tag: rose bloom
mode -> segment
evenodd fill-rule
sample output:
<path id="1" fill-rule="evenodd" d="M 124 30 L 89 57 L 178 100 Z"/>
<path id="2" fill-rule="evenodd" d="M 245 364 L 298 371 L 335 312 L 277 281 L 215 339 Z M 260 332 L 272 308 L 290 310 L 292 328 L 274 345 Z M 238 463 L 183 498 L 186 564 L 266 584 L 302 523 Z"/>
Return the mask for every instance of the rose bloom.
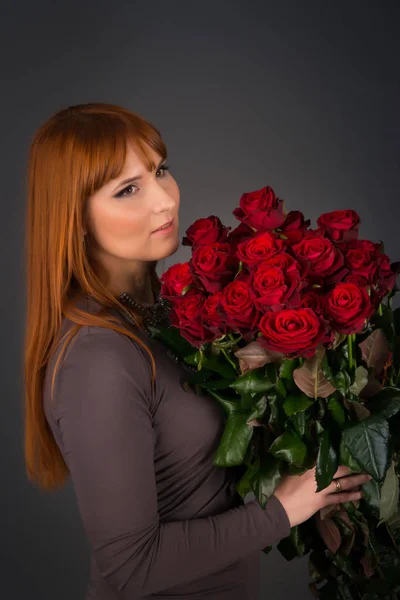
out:
<path id="1" fill-rule="evenodd" d="M 247 225 L 241 222 L 236 228 L 229 232 L 227 241 L 231 244 L 232 248 L 232 252 L 235 253 L 237 248 L 238 244 L 253 237 L 254 237 L 254 230 Z"/>
<path id="2" fill-rule="evenodd" d="M 326 316 L 335 331 L 344 334 L 358 333 L 363 329 L 365 322 L 371 315 L 374 309 L 370 301 L 369 295 L 364 287 L 360 288 L 353 283 L 339 283 L 331 290 L 327 297 L 326 304 Z"/>
<path id="3" fill-rule="evenodd" d="M 238 244 L 236 252 L 236 255 L 240 261 L 244 263 L 250 269 L 267 260 L 280 252 L 284 249 L 285 245 L 284 241 L 279 238 L 276 234 L 268 232 L 258 234 L 258 235 Z"/>
<path id="4" fill-rule="evenodd" d="M 300 297 L 298 289 L 300 278 L 298 270 L 295 267 L 289 270 L 285 270 L 278 266 L 271 265 L 268 263 L 262 263 L 252 272 L 251 286 L 256 306 L 264 313 L 267 309 L 274 310 L 278 310 L 284 306 L 289 307 L 295 307 L 300 305 Z"/>
<path id="5" fill-rule="evenodd" d="M 233 215 L 240 221 L 258 231 L 265 231 L 272 230 L 282 225 L 285 220 L 283 205 L 283 201 L 276 196 L 274 191 L 269 185 L 258 190 L 248 193 L 243 193 L 239 201 L 240 207 L 233 210 Z"/>
<path id="6" fill-rule="evenodd" d="M 397 277 L 400 271 L 400 263 L 396 262 L 390 263 L 389 257 L 383 253 L 378 254 L 378 266 L 375 275 L 374 281 L 371 290 L 371 300 L 376 307 L 388 293 L 392 290 L 395 285 Z"/>
<path id="7" fill-rule="evenodd" d="M 182 245 L 187 246 L 196 246 L 202 244 L 208 244 L 216 242 L 227 242 L 228 233 L 231 228 L 224 226 L 218 216 L 212 215 L 207 218 L 202 218 L 198 219 L 187 229 L 186 234 L 182 239 Z"/>
<path id="8" fill-rule="evenodd" d="M 360 219 L 358 213 L 350 209 L 345 210 L 338 210 L 322 214 L 317 220 L 317 223 L 321 234 L 328 237 L 333 241 L 349 241 L 358 238 L 358 232 L 360 224 Z"/>
<path id="9" fill-rule="evenodd" d="M 184 289 L 189 286 L 193 285 L 194 282 L 189 262 L 184 263 L 177 263 L 168 268 L 160 277 L 161 286 L 160 291 L 160 295 L 168 299 L 173 299 L 177 296 L 181 296 Z"/>
<path id="10" fill-rule="evenodd" d="M 234 281 L 230 282 L 223 290 L 220 297 L 220 302 L 223 310 L 226 316 L 226 321 L 228 326 L 241 331 L 244 330 L 251 332 L 255 331 L 260 316 L 259 312 L 254 304 L 254 300 L 250 290 L 250 282 L 249 278 L 246 279 L 237 277 Z"/>
<path id="11" fill-rule="evenodd" d="M 207 297 L 204 302 L 201 315 L 207 327 L 212 331 L 218 332 L 220 337 L 228 332 L 228 327 L 226 323 L 226 316 L 222 308 L 221 299 L 222 292 L 221 291 Z"/>
<path id="12" fill-rule="evenodd" d="M 306 308 L 310 308 L 318 315 L 323 315 L 326 301 L 326 294 L 318 293 L 314 291 L 310 291 L 305 293 L 305 294 L 301 296 L 301 302 L 302 306 Z"/>
<path id="13" fill-rule="evenodd" d="M 286 309 L 276 312 L 269 312 L 263 315 L 259 324 L 259 328 L 262 335 L 257 338 L 257 342 L 267 350 L 271 350 L 279 352 L 292 358 L 299 356 L 303 356 L 308 357 L 313 355 L 317 347 L 324 337 L 326 329 L 326 324 L 324 320 L 320 319 L 312 309 L 308 308 L 299 308 L 295 309 Z"/>
<path id="14" fill-rule="evenodd" d="M 326 277 L 340 270 L 344 263 L 344 257 L 340 250 L 328 239 L 320 235 L 313 232 L 307 232 L 301 242 L 292 246 L 292 250 L 295 257 L 299 262 L 304 262 L 308 263 L 312 275 Z"/>
<path id="15" fill-rule="evenodd" d="M 347 244 L 347 248 L 345 254 L 345 262 L 349 269 L 351 274 L 360 276 L 367 280 L 371 284 L 374 280 L 376 271 L 378 267 L 378 257 L 380 245 L 376 244 L 367 240 L 355 240 Z"/>
<path id="16" fill-rule="evenodd" d="M 358 287 L 365 287 L 369 285 L 368 281 L 363 277 L 359 275 L 353 274 L 349 274 L 351 275 L 347 275 L 344 279 L 343 282 L 348 283 L 353 283 Z"/>
<path id="17" fill-rule="evenodd" d="M 234 278 L 239 266 L 239 260 L 232 252 L 230 243 L 215 243 L 197 246 L 194 250 L 191 261 L 192 271 L 195 283 L 211 294 L 221 290 Z"/>
<path id="18" fill-rule="evenodd" d="M 292 244 L 300 242 L 310 224 L 310 219 L 305 220 L 304 215 L 301 211 L 290 211 L 286 216 L 285 221 L 279 229 L 285 236 L 290 244 Z"/>
<path id="19" fill-rule="evenodd" d="M 201 316 L 203 306 L 205 299 L 204 295 L 195 291 L 190 291 L 177 301 L 173 303 L 170 313 L 170 322 L 172 326 L 180 330 L 180 334 L 194 346 L 198 348 L 205 342 L 212 341 L 218 337 L 215 332 L 210 331 L 206 326 Z"/>

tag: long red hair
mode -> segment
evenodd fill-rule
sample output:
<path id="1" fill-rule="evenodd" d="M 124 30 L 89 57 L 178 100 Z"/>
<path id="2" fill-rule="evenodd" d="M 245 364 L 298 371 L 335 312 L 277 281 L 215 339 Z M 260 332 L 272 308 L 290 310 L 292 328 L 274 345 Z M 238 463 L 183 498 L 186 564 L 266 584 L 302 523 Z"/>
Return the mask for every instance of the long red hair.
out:
<path id="1" fill-rule="evenodd" d="M 155 377 L 155 362 L 151 351 L 139 337 L 107 312 L 107 307 L 122 308 L 121 302 L 106 289 L 99 276 L 100 265 L 90 261 L 82 241 L 85 205 L 85 200 L 110 180 L 119 176 L 124 167 L 128 142 L 132 144 L 142 157 L 148 168 L 155 168 L 147 148 L 153 148 L 163 159 L 167 159 L 167 149 L 156 127 L 136 114 L 116 105 L 100 103 L 74 105 L 59 111 L 41 126 L 35 134 L 29 150 L 28 163 L 25 247 L 27 294 L 24 363 L 25 420 L 24 427 L 25 461 L 28 478 L 46 492 L 63 487 L 69 471 L 46 420 L 42 402 L 42 393 L 45 371 L 59 341 L 63 316 L 76 324 L 67 335 L 56 364 L 52 380 L 52 397 L 56 373 L 68 344 L 83 325 L 106 327 L 127 335 L 138 343 L 149 353 L 153 370 L 152 385 Z M 83 294 L 89 294 L 103 306 L 98 314 L 91 314 L 74 306 L 74 299 Z M 154 292 L 158 292 L 160 283 L 156 271 L 157 261 L 151 261 L 148 266 Z M 141 327 L 142 321 L 140 315 L 135 315 L 137 325 Z"/>

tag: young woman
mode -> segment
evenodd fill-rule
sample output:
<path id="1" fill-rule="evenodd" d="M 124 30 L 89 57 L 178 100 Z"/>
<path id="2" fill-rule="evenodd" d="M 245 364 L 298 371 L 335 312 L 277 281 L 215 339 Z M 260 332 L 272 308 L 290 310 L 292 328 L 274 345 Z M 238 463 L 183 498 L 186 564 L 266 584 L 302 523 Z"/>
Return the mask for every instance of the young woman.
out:
<path id="1" fill-rule="evenodd" d="M 28 477 L 47 492 L 61 487 L 70 474 L 91 552 L 90 579 L 85 600 L 139 600 L 143 598 L 230 600 L 257 600 L 261 549 L 289 535 L 290 528 L 306 520 L 324 506 L 361 498 L 359 487 L 369 476 L 349 474 L 349 469 L 340 466 L 332 486 L 316 494 L 314 468 L 299 476 L 285 476 L 263 510 L 256 500 L 245 503 L 235 490 L 235 470 L 213 466 L 213 459 L 224 425 L 224 414 L 215 400 L 184 391 L 179 384 L 189 368 L 175 360 L 148 332 L 148 323 L 167 323 L 168 316 L 159 294 L 160 286 L 156 271 L 158 261 L 175 253 L 179 246 L 179 188 L 166 163 L 167 150 L 157 129 L 136 114 L 115 105 L 95 103 L 72 106 L 57 113 L 39 128 L 32 142 L 29 157 L 26 248 L 27 272 L 27 313 L 25 351 L 25 383 L 26 395 L 25 450 Z"/>

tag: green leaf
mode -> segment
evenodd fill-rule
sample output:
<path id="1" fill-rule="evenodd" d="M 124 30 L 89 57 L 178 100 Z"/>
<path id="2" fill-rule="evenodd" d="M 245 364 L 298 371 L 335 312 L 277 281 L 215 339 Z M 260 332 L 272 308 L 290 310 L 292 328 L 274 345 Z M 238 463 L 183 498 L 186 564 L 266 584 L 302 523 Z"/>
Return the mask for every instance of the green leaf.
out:
<path id="1" fill-rule="evenodd" d="M 353 457 L 355 458 L 359 465 L 377 481 L 382 481 L 384 477 L 389 464 L 389 425 L 387 420 L 372 415 L 372 416 L 365 419 L 357 423 L 344 428 L 342 434 L 344 443 Z"/>
<path id="2" fill-rule="evenodd" d="M 351 384 L 351 380 L 350 376 L 344 367 L 343 369 L 337 372 L 334 376 L 334 384 L 337 390 L 344 396 L 346 395 Z"/>
<path id="3" fill-rule="evenodd" d="M 259 467 L 260 459 L 258 456 L 247 468 L 236 485 L 236 489 L 243 499 L 249 492 L 253 491 L 253 481 L 259 472 Z"/>
<path id="4" fill-rule="evenodd" d="M 264 372 L 264 368 L 251 370 L 240 376 L 236 378 L 234 382 L 230 384 L 231 389 L 232 388 L 240 394 L 245 394 L 259 392 L 263 392 L 267 391 L 275 385 L 268 379 L 267 379 Z"/>
<path id="5" fill-rule="evenodd" d="M 281 397 L 285 398 L 287 394 L 285 386 L 282 379 L 279 378 L 276 383 L 275 386 L 275 388 L 277 392 Z"/>
<path id="6" fill-rule="evenodd" d="M 314 403 L 314 400 L 309 398 L 306 394 L 302 393 L 297 395 L 290 395 L 286 397 L 283 403 L 283 407 L 287 415 L 290 416 L 297 413 L 305 410 Z"/>
<path id="7" fill-rule="evenodd" d="M 295 359 L 287 359 L 283 360 L 279 370 L 279 377 L 283 379 L 287 379 L 291 380 L 293 377 L 293 372 L 297 367 L 299 363 L 298 359 L 297 358 Z"/>
<path id="8" fill-rule="evenodd" d="M 364 496 L 363 501 L 366 505 L 370 512 L 375 518 L 379 518 L 380 506 L 380 485 L 373 479 L 363 484 L 362 488 Z"/>
<path id="9" fill-rule="evenodd" d="M 381 490 L 380 515 L 380 520 L 378 525 L 387 520 L 397 511 L 399 499 L 399 483 L 395 468 L 395 464 L 393 460 L 387 471 Z"/>
<path id="10" fill-rule="evenodd" d="M 282 473 L 285 467 L 285 463 L 281 460 L 270 455 L 271 454 L 267 454 L 262 457 L 258 473 L 256 475 L 253 479 L 253 490 L 256 497 L 262 508 L 265 508 L 266 504 L 274 492 L 282 476 Z"/>
<path id="11" fill-rule="evenodd" d="M 287 430 L 273 441 L 269 449 L 270 453 L 274 456 L 297 466 L 304 466 L 307 455 L 307 447 L 297 435 L 288 430 Z"/>
<path id="12" fill-rule="evenodd" d="M 393 387 L 386 387 L 368 400 L 366 404 L 367 408 L 375 415 L 388 419 L 395 415 L 400 409 L 400 389 Z"/>
<path id="13" fill-rule="evenodd" d="M 284 428 L 287 420 L 287 416 L 284 411 L 283 406 L 283 402 L 281 398 L 275 393 L 268 393 L 268 401 L 270 409 L 270 415 L 268 423 L 271 429 L 275 434 L 275 435 L 279 435 Z"/>
<path id="14" fill-rule="evenodd" d="M 317 459 L 316 470 L 317 493 L 329 486 L 338 467 L 338 459 L 337 454 L 332 444 L 330 431 L 329 429 L 325 429 L 321 436 Z"/>
<path id="15" fill-rule="evenodd" d="M 305 554 L 306 548 L 305 542 L 301 533 L 301 529 L 298 525 L 291 528 L 290 535 L 283 539 L 278 542 L 277 548 L 284 558 L 288 561 L 292 560 L 297 557 L 303 556 Z"/>
<path id="16" fill-rule="evenodd" d="M 212 389 L 228 389 L 231 383 L 231 379 L 217 379 L 219 380 L 209 381 L 201 381 L 199 380 L 201 387 L 207 390 Z M 201 371 L 197 374 L 199 375 L 203 372 Z"/>
<path id="17" fill-rule="evenodd" d="M 333 386 L 334 384 L 334 378 L 331 366 L 330 365 L 328 359 L 328 354 L 326 351 L 321 361 L 321 368 L 323 372 L 324 375 Z"/>
<path id="18" fill-rule="evenodd" d="M 232 380 L 237 377 L 237 372 L 232 366 L 219 356 L 213 355 L 209 356 L 203 355 L 203 359 L 202 368 L 206 368 L 216 372 L 224 378 Z"/>
<path id="19" fill-rule="evenodd" d="M 267 397 L 264 395 L 256 401 L 252 409 L 248 415 L 247 416 L 247 421 L 249 422 L 255 419 L 259 419 L 264 415 L 267 405 Z"/>
<path id="20" fill-rule="evenodd" d="M 231 414 L 238 411 L 238 401 L 233 400 L 231 397 L 227 397 L 221 394 L 210 389 L 208 393 L 217 400 L 224 410 L 227 415 Z"/>
<path id="21" fill-rule="evenodd" d="M 328 398 L 327 406 L 328 410 L 331 414 L 336 423 L 338 423 L 341 428 L 345 425 L 346 419 L 345 411 L 342 404 L 339 399 L 338 395 L 334 394 Z"/>
<path id="22" fill-rule="evenodd" d="M 344 443 L 343 436 L 340 443 L 339 460 L 339 464 L 347 466 L 351 469 L 351 471 L 355 473 L 359 473 L 364 472 L 363 469 L 349 451 Z"/>
<path id="23" fill-rule="evenodd" d="M 181 336 L 179 329 L 174 327 L 159 327 L 150 326 L 148 328 L 150 337 L 158 340 L 164 344 L 174 352 L 179 357 L 183 359 L 186 356 L 194 352 L 195 347 L 190 344 L 185 338 Z"/>
<path id="24" fill-rule="evenodd" d="M 305 436 L 306 428 L 306 422 L 309 421 L 310 417 L 311 416 L 307 415 L 305 411 L 301 411 L 303 412 L 298 412 L 291 415 L 290 420 L 292 422 L 295 429 L 301 438 L 304 434 Z"/>
<path id="25" fill-rule="evenodd" d="M 242 413 L 233 412 L 228 415 L 219 446 L 215 454 L 213 464 L 222 467 L 228 467 L 242 464 L 250 441 L 253 434 L 253 428 L 247 424 L 247 415 Z"/>

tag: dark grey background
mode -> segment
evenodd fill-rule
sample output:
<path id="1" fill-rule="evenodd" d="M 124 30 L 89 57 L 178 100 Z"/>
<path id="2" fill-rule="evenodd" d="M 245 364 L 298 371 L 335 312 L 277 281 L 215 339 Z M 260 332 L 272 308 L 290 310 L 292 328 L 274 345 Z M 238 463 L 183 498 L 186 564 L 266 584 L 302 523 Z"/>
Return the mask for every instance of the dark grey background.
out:
<path id="1" fill-rule="evenodd" d="M 2 599 L 69 600 L 83 598 L 88 574 L 88 548 L 70 484 L 58 494 L 43 494 L 27 482 L 24 470 L 22 434 L 22 340 L 24 332 L 24 269 L 23 258 L 26 160 L 28 145 L 37 127 L 60 108 L 77 103 L 100 101 L 121 104 L 158 125 L 169 148 L 169 161 L 181 191 L 180 228 L 181 236 L 194 219 L 217 213 L 229 226 L 238 224 L 231 214 L 242 193 L 270 184 L 290 209 L 301 209 L 313 222 L 324 211 L 350 207 L 358 211 L 362 217 L 361 237 L 384 241 L 391 260 L 400 260 L 399 224 L 399 82 L 399 2 L 383 1 L 225 1 L 113 2 L 107 1 L 14 2 L 0 11 L 1 72 L 4 84 L 1 98 L 2 220 L 2 384 L 3 414 L 0 420 L 3 485 L 0 495 L 0 581 Z M 307 558 L 287 563 L 277 551 L 262 557 L 261 598 L 284 600 L 308 598 Z M 189 248 L 182 248 L 163 265 L 189 260 Z"/>

